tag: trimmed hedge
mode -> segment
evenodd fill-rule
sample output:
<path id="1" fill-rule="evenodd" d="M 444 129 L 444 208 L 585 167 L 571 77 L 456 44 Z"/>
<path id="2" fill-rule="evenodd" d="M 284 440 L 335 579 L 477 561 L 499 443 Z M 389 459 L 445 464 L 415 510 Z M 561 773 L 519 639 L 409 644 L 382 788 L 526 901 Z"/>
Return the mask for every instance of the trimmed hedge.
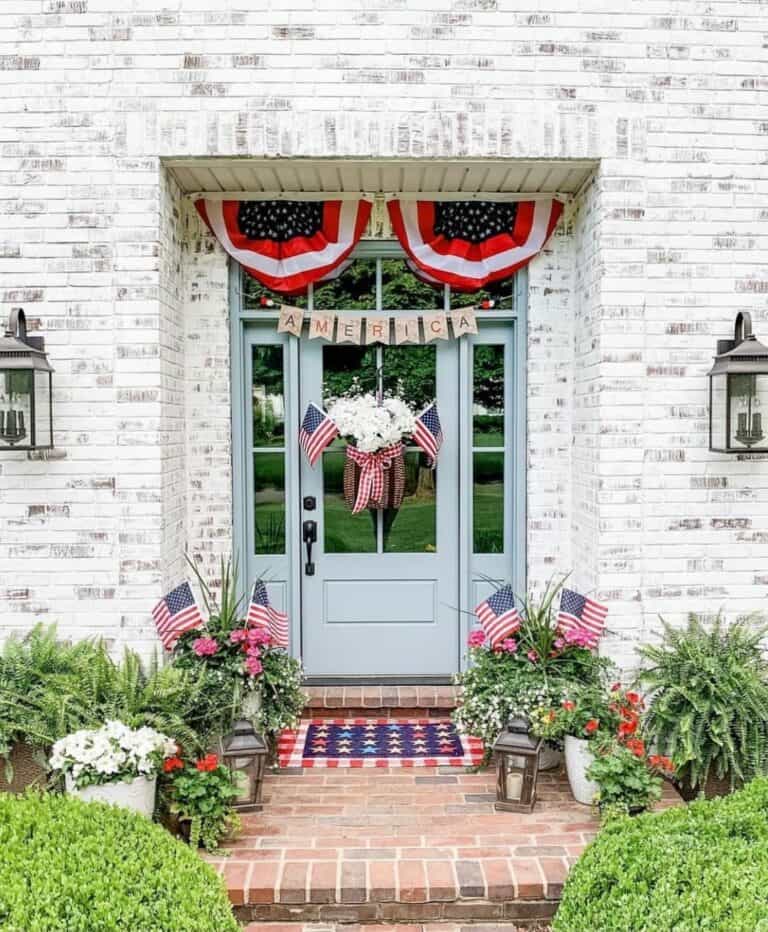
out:
<path id="1" fill-rule="evenodd" d="M 738 932 L 768 932 L 768 779 L 757 779 L 741 791 L 725 798 L 700 802 L 634 818 L 620 818 L 607 824 L 571 870 L 553 926 L 554 932 Z"/>
<path id="2" fill-rule="evenodd" d="M 29 794 L 21 798 L 0 793 L 0 928 L 5 932 L 200 932 L 237 932 L 239 927 L 232 914 L 220 877 L 189 848 L 171 837 L 166 831 L 133 812 L 99 803 L 87 803 L 69 796 Z"/>

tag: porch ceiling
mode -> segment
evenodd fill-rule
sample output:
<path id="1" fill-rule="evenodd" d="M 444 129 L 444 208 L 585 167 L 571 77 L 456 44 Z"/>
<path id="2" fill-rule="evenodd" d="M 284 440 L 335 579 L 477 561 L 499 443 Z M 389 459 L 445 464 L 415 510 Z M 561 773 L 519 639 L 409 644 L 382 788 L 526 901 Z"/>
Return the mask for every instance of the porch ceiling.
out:
<path id="1" fill-rule="evenodd" d="M 384 196 L 393 194 L 452 199 L 478 197 L 508 200 L 557 195 L 566 199 L 581 188 L 597 164 L 594 160 L 468 159 L 330 159 L 282 158 L 260 159 L 220 158 L 165 159 L 165 165 L 186 194 L 226 199 L 254 199 L 289 196 L 299 198 L 358 197 L 362 194 Z"/>

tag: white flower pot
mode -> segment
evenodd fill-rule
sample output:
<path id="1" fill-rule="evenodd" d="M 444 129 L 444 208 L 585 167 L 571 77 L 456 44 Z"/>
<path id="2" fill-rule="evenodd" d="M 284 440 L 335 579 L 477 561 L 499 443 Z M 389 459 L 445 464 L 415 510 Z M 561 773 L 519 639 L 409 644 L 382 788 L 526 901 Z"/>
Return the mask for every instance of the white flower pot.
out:
<path id="1" fill-rule="evenodd" d="M 547 744 L 542 747 L 540 755 L 539 765 L 539 769 L 543 771 L 547 771 L 555 769 L 561 766 L 562 762 L 563 756 L 561 751 Z"/>
<path id="2" fill-rule="evenodd" d="M 568 735 L 565 739 L 565 757 L 567 774 L 572 793 L 576 801 L 585 805 L 590 805 L 599 790 L 598 784 L 586 778 L 586 772 L 594 760 L 594 756 L 590 750 L 588 741 Z"/>
<path id="3" fill-rule="evenodd" d="M 87 802 L 97 801 L 119 806 L 133 810 L 149 818 L 153 816 L 157 777 L 150 778 L 139 776 L 130 781 L 112 783 L 81 788 L 77 788 L 70 774 L 65 774 L 65 780 L 66 790 L 69 795 L 76 796 Z"/>

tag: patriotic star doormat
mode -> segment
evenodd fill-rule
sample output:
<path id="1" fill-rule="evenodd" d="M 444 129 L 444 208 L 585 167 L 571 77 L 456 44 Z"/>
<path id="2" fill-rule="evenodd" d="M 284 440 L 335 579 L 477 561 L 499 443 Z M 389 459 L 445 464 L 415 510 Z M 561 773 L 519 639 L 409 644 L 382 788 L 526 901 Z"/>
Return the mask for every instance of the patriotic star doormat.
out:
<path id="1" fill-rule="evenodd" d="M 298 730 L 284 732 L 279 741 L 280 767 L 327 768 L 349 768 L 443 766 L 470 767 L 479 765 L 483 755 L 482 740 L 461 734 L 450 719 L 386 719 L 366 718 L 344 719 L 318 718 L 303 721 Z"/>

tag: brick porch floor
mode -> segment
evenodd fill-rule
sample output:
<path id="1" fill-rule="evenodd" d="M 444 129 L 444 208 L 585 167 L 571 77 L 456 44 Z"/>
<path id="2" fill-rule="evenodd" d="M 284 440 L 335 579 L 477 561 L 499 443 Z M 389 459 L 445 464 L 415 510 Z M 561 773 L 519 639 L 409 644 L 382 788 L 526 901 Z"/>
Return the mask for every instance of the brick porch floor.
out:
<path id="1" fill-rule="evenodd" d="M 545 920 L 553 915 L 568 869 L 598 828 L 589 808 L 574 803 L 562 774 L 540 775 L 540 801 L 531 815 L 496 812 L 493 808 L 494 772 L 467 773 L 453 768 L 407 770 L 291 770 L 267 775 L 265 812 L 244 817 L 243 836 L 228 846 L 230 858 L 210 858 L 224 876 L 239 919 L 261 922 L 399 922 Z"/>

